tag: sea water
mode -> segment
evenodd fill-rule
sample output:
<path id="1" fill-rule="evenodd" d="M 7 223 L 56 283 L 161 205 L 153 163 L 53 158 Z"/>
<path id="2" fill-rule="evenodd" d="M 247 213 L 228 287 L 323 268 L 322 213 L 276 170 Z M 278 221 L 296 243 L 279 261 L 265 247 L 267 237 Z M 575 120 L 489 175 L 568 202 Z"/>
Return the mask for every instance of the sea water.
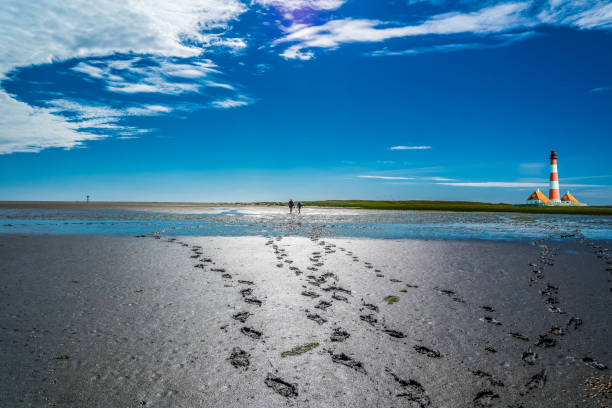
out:
<path id="1" fill-rule="evenodd" d="M 494 240 L 531 240 L 549 237 L 560 239 L 583 236 L 591 239 L 612 240 L 612 217 L 501 213 L 472 213 L 425 211 L 387 211 L 321 208 L 304 208 L 301 214 L 289 214 L 286 209 L 279 207 L 230 207 L 226 206 L 206 207 L 165 206 L 161 207 L 81 207 L 0 208 L 0 233 L 33 234 L 110 234 L 133 235 L 151 234 L 170 236 L 186 235 L 203 236 L 267 236 L 271 237 L 284 235 L 330 237 L 355 237 L 393 239 L 471 239 Z"/>

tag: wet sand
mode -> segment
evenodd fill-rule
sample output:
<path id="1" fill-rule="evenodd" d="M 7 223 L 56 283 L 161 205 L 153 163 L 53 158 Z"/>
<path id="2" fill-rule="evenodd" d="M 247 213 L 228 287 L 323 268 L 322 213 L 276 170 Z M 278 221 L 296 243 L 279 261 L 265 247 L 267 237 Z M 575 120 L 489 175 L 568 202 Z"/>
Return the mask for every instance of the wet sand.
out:
<path id="1" fill-rule="evenodd" d="M 81 235 L 5 235 L 0 235 L 0 406 L 139 407 L 278 407 L 283 406 L 320 407 L 600 407 L 611 402 L 595 390 L 612 381 L 608 367 L 612 365 L 612 301 L 610 259 L 604 245 L 584 241 L 490 242 L 304 238 L 300 237 L 132 237 Z"/>

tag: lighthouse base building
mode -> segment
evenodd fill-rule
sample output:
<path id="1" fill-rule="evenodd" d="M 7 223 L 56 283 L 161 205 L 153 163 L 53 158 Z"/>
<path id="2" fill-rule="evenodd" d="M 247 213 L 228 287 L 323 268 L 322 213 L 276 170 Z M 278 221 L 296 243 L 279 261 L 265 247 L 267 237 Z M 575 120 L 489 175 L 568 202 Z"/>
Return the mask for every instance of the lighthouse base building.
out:
<path id="1" fill-rule="evenodd" d="M 579 201 L 572 196 L 569 191 L 562 197 L 560 201 L 552 201 L 541 192 L 540 189 L 538 189 L 528 197 L 526 203 L 527 205 L 546 206 L 586 206 L 587 204 Z"/>

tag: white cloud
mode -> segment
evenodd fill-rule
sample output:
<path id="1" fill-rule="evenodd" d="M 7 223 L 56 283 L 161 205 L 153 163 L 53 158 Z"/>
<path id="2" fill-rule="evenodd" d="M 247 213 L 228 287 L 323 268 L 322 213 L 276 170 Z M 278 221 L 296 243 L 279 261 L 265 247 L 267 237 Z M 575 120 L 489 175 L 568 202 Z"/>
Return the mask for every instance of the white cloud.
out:
<path id="1" fill-rule="evenodd" d="M 365 55 L 374 57 L 393 56 L 417 55 L 434 52 L 450 52 L 473 49 L 497 48 L 507 46 L 534 36 L 536 34 L 533 30 L 520 33 L 508 33 L 496 35 L 488 40 L 491 42 L 470 42 L 443 44 L 426 47 L 422 47 L 400 50 L 390 50 L 385 48 L 366 53 Z"/>
<path id="2" fill-rule="evenodd" d="M 578 27 L 583 29 L 604 28 L 612 28 L 612 3 L 606 2 L 599 2 L 601 3 L 578 14 L 572 23 Z"/>
<path id="3" fill-rule="evenodd" d="M 544 162 L 536 162 L 534 163 L 523 163 L 519 164 L 519 173 L 524 176 L 542 176 L 543 172 L 546 165 Z"/>
<path id="4" fill-rule="evenodd" d="M 99 57 L 121 53 L 145 54 L 166 57 L 197 57 L 205 47 L 221 46 L 239 49 L 245 46 L 244 40 L 239 38 L 227 38 L 218 33 L 229 28 L 229 23 L 246 10 L 246 5 L 238 0 L 175 0 L 171 2 L 163 0 L 99 0 L 94 5 L 84 0 L 73 0 L 59 3 L 53 0 L 42 0 L 34 2 L 24 2 L 20 0 L 5 0 L 0 10 L 0 80 L 15 68 L 67 60 L 73 58 Z M 0 89 L 0 109 L 3 117 L 0 121 L 0 153 L 9 153 L 19 151 L 36 151 L 49 147 L 62 147 L 69 148 L 80 145 L 86 140 L 100 139 L 104 136 L 80 132 L 77 126 L 61 116 L 54 115 L 50 108 L 35 108 L 16 100 Z M 133 86 L 122 84 L 118 77 L 107 75 L 106 80 L 120 82 L 112 90 L 125 93 L 134 92 L 178 92 L 195 91 L 192 87 L 184 85 L 173 88 L 164 87 L 157 83 L 144 83 Z M 93 78 L 104 78 L 104 72 L 92 65 L 82 65 L 79 70 Z"/>
<path id="5" fill-rule="evenodd" d="M 265 7 L 271 7 L 271 6 L 290 11 L 308 8 L 315 10 L 333 10 L 338 8 L 344 4 L 346 0 L 254 0 L 254 3 L 257 3 Z"/>
<path id="6" fill-rule="evenodd" d="M 287 29 L 287 34 L 273 43 L 275 45 L 286 42 L 296 43 L 283 51 L 282 56 L 289 59 L 293 58 L 310 59 L 313 55 L 301 50 L 313 48 L 323 48 L 334 49 L 342 44 L 356 42 L 379 42 L 394 38 L 435 34 L 442 35 L 464 33 L 496 33 L 527 26 L 533 25 L 533 21 L 526 17 L 523 13 L 530 5 L 526 2 L 504 3 L 485 8 L 471 13 L 446 13 L 434 16 L 417 25 L 399 26 L 384 22 L 379 20 L 355 19 L 348 18 L 329 21 L 323 25 L 315 26 L 309 26 L 301 24 L 295 24 Z"/>
<path id="7" fill-rule="evenodd" d="M 356 177 L 360 178 L 373 179 L 393 180 L 414 180 L 414 178 L 412 177 L 402 177 L 388 176 L 384 176 L 364 175 L 359 175 Z"/>
<path id="8" fill-rule="evenodd" d="M 279 55 L 286 59 L 297 59 L 307 61 L 305 60 L 310 60 L 314 58 L 314 53 L 311 51 L 307 51 L 305 52 L 301 50 L 299 45 L 295 45 L 286 49 Z"/>
<path id="9" fill-rule="evenodd" d="M 425 145 L 423 146 L 393 146 L 389 149 L 392 150 L 428 150 L 432 148 L 433 147 Z"/>
<path id="10" fill-rule="evenodd" d="M 199 79 L 207 77 L 214 73 L 219 73 L 216 65 L 209 60 L 177 63 L 164 58 L 157 57 L 145 60 L 153 64 L 142 64 L 145 59 L 138 57 L 127 59 L 117 59 L 113 60 L 105 59 L 90 60 L 86 63 L 82 62 L 72 69 L 94 78 L 103 80 L 106 84 L 106 89 L 112 92 L 121 93 L 156 93 L 176 95 L 189 92 L 199 92 L 201 87 L 205 86 L 222 87 L 233 89 L 230 85 L 211 81 L 199 82 Z M 171 78 L 183 78 L 190 79 L 190 82 L 176 82 Z"/>
<path id="11" fill-rule="evenodd" d="M 452 181 L 455 179 L 440 177 L 430 177 L 427 179 L 434 181 Z"/>
<path id="12" fill-rule="evenodd" d="M 37 152 L 45 148 L 56 147 L 70 148 L 80 146 L 83 142 L 102 138 L 105 136 L 86 132 L 78 132 L 79 125 L 65 120 L 60 116 L 54 115 L 52 109 L 32 107 L 9 97 L 6 93 L 0 91 L 0 108 L 3 112 L 0 116 L 0 154 L 4 154 L 16 152 Z"/>
<path id="13" fill-rule="evenodd" d="M 602 87 L 599 87 L 591 89 L 591 92 L 594 93 L 601 93 L 605 92 L 610 91 L 612 90 L 612 86 L 606 86 Z"/>
<path id="14" fill-rule="evenodd" d="M 137 0 L 97 0 L 95 7 L 85 0 L 75 0 L 60 3 L 50 0 L 25 3 L 19 0 L 7 0 L 0 11 L 0 24 L 3 41 L 0 51 L 0 72 L 4 73 L 13 67 L 44 63 L 78 57 L 109 55 L 116 53 L 133 53 L 186 57 L 199 55 L 202 48 L 218 40 L 219 36 L 206 31 L 227 28 L 229 22 L 246 10 L 246 6 L 238 0 L 177 0 L 170 2 L 163 0 L 150 0 L 145 2 Z"/>
<path id="15" fill-rule="evenodd" d="M 47 107 L 43 109 L 37 108 L 38 111 L 43 110 L 59 118 L 63 118 L 72 130 L 85 130 L 89 132 L 96 132 L 98 138 L 102 138 L 107 135 L 103 132 L 112 129 L 117 136 L 126 136 L 146 133 L 150 131 L 149 129 L 138 129 L 120 124 L 121 119 L 127 116 L 155 116 L 172 112 L 173 108 L 161 105 L 140 105 L 117 109 L 102 105 L 95 105 L 84 103 L 81 101 L 62 99 L 55 99 L 47 102 Z"/>
<path id="16" fill-rule="evenodd" d="M 534 188 L 545 188 L 549 185 L 549 181 L 544 181 L 539 183 L 529 182 L 467 182 L 445 183 L 436 183 L 440 185 L 458 187 L 479 187 L 502 188 L 523 188 L 527 187 Z M 567 187 L 606 187 L 601 185 L 570 184 L 559 184 L 564 188 Z"/>
<path id="17" fill-rule="evenodd" d="M 542 8 L 537 16 L 540 22 L 555 25 L 568 25 L 576 27 L 580 29 L 608 29 L 612 28 L 612 5 L 609 1 L 593 0 L 549 0 Z"/>
<path id="18" fill-rule="evenodd" d="M 239 107 L 248 105 L 252 102 L 247 98 L 246 97 L 242 99 L 230 99 L 230 98 L 211 102 L 211 105 L 217 108 L 221 108 L 223 109 Z"/>
<path id="19" fill-rule="evenodd" d="M 567 180 L 580 180 L 584 179 L 603 178 L 612 178 L 612 174 L 607 174 L 609 175 L 597 175 L 589 176 L 569 177 L 565 177 L 562 179 Z"/>
<path id="20" fill-rule="evenodd" d="M 439 45 L 396 51 L 380 50 L 367 54 L 372 56 L 395 55 L 412 55 L 426 52 L 447 51 L 508 45 L 532 35 L 531 28 L 542 25 L 572 26 L 581 29 L 612 29 L 612 2 L 599 0 L 549 0 L 544 6 L 532 1 L 500 2 L 478 10 L 469 12 L 453 12 L 434 15 L 415 25 L 401 25 L 396 22 L 388 22 L 377 20 L 347 18 L 332 20 L 318 26 L 295 24 L 286 29 L 286 35 L 272 44 L 293 43 L 279 54 L 286 59 L 299 59 L 306 60 L 314 58 L 313 48 L 334 49 L 343 44 L 359 42 L 381 42 L 395 38 L 431 35 L 447 35 L 469 33 L 481 36 L 492 34 L 499 36 L 492 43 L 472 42 Z"/>

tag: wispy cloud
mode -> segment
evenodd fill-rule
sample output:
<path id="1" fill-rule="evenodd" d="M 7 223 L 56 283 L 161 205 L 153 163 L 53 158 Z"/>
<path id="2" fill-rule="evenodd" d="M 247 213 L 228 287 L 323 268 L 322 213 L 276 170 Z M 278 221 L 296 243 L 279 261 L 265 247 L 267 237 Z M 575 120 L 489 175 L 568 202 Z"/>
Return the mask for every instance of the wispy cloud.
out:
<path id="1" fill-rule="evenodd" d="M 199 92 L 202 87 L 220 87 L 233 90 L 233 86 L 211 80 L 200 80 L 220 73 L 217 66 L 209 60 L 177 63 L 164 58 L 147 58 L 135 57 L 127 59 L 111 59 L 89 60 L 78 64 L 71 70 L 83 73 L 95 79 L 99 79 L 105 82 L 107 90 L 118 93 L 155 93 L 175 95 L 190 92 Z M 184 82 L 186 78 L 190 82 Z"/>
<path id="2" fill-rule="evenodd" d="M 495 48 L 507 46 L 534 36 L 536 33 L 534 30 L 521 33 L 513 33 L 496 35 L 489 38 L 490 42 L 470 42 L 458 43 L 442 44 L 426 47 L 422 47 L 399 50 L 392 50 L 385 48 L 366 53 L 365 55 L 374 57 L 393 56 L 404 56 L 417 55 L 435 52 L 451 52 L 472 49 L 480 49 Z"/>
<path id="3" fill-rule="evenodd" d="M 126 117 L 133 116 L 156 116 L 170 113 L 175 109 L 168 106 L 158 105 L 139 105 L 124 107 L 120 109 L 98 104 L 97 105 L 77 100 L 59 99 L 54 99 L 46 103 L 46 111 L 55 115 L 65 118 L 71 129 L 82 131 L 93 132 L 100 138 L 108 136 L 109 130 L 114 135 L 121 139 L 130 138 L 134 138 L 143 134 L 150 132 L 150 129 L 137 128 L 122 124 L 122 120 Z"/>
<path id="4" fill-rule="evenodd" d="M 393 180 L 413 180 L 416 178 L 412 177 L 404 177 L 386 176 L 366 175 L 360 175 L 356 176 L 359 178 L 372 179 Z"/>
<path id="5" fill-rule="evenodd" d="M 608 91 L 612 91 L 612 86 L 606 86 L 602 87 L 592 88 L 590 92 L 595 93 L 603 93 Z"/>
<path id="6" fill-rule="evenodd" d="M 334 49 L 343 44 L 357 42 L 379 42 L 394 38 L 429 35 L 435 34 L 442 35 L 465 33 L 497 33 L 526 26 L 533 25 L 532 21 L 524 16 L 523 12 L 531 5 L 526 2 L 516 2 L 514 3 L 503 3 L 468 13 L 455 12 L 442 14 L 431 17 L 420 24 L 403 26 L 378 20 L 356 19 L 347 18 L 329 21 L 323 25 L 311 26 L 300 24 L 295 24 L 288 28 L 285 36 L 275 41 L 274 45 L 287 42 L 294 43 L 280 54 L 287 59 L 309 59 L 313 57 L 311 49 L 316 48 Z"/>
<path id="7" fill-rule="evenodd" d="M 424 145 L 420 146 L 394 146 L 390 147 L 390 150 L 428 150 L 432 148 L 432 147 L 427 145 Z"/>
<path id="8" fill-rule="evenodd" d="M 224 109 L 239 107 L 248 105 L 253 101 L 249 98 L 245 96 L 240 99 L 229 99 L 231 98 L 211 102 L 211 106 Z"/>
<path id="9" fill-rule="evenodd" d="M 556 25 L 568 25 L 576 27 L 580 29 L 607 28 L 612 28 L 612 4 L 606 1 L 594 0 L 582 0 L 578 1 L 560 0 L 548 0 L 540 10 L 537 17 L 541 22 Z"/>
<path id="10" fill-rule="evenodd" d="M 518 167 L 519 172 L 521 175 L 526 177 L 531 176 L 538 178 L 542 176 L 546 164 L 542 162 L 535 162 L 533 163 L 520 163 Z"/>
<path id="11" fill-rule="evenodd" d="M 607 174 L 609 175 L 594 175 L 588 176 L 568 177 L 564 177 L 563 180 L 579 180 L 586 179 L 605 178 L 612 178 L 612 174 Z"/>
<path id="12" fill-rule="evenodd" d="M 458 187 L 478 187 L 501 188 L 523 188 L 527 187 L 536 188 L 544 188 L 548 186 L 549 181 L 544 181 L 539 183 L 535 182 L 464 182 L 442 183 L 436 183 L 440 185 Z M 564 184 L 560 187 L 569 187 L 573 188 L 586 187 L 606 187 L 601 185 L 570 184 Z"/>
<path id="13" fill-rule="evenodd" d="M 473 34 L 479 40 L 444 44 L 400 50 L 378 50 L 365 54 L 372 56 L 387 56 L 414 55 L 431 52 L 444 52 L 470 49 L 506 46 L 534 35 L 533 28 L 544 25 L 570 26 L 582 29 L 612 29 L 612 3 L 598 0 L 551 0 L 546 2 L 523 1 L 507 2 L 486 2 L 487 7 L 472 11 L 443 13 L 426 18 L 419 24 L 405 25 L 395 22 L 376 20 L 347 18 L 331 20 L 321 25 L 295 24 L 286 29 L 286 35 L 274 41 L 273 45 L 284 43 L 292 44 L 279 54 L 286 59 L 295 59 L 308 60 L 314 58 L 314 49 L 334 49 L 344 44 L 353 43 L 374 43 L 383 42 L 391 39 L 431 35 L 446 36 L 457 34 Z M 428 1 L 440 6 L 440 1 Z M 481 41 L 484 37 L 489 41 Z"/>
<path id="14" fill-rule="evenodd" d="M 346 0 L 255 0 L 252 2 L 268 7 L 275 7 L 289 11 L 307 8 L 315 10 L 333 10 L 338 8 L 344 4 Z"/>

